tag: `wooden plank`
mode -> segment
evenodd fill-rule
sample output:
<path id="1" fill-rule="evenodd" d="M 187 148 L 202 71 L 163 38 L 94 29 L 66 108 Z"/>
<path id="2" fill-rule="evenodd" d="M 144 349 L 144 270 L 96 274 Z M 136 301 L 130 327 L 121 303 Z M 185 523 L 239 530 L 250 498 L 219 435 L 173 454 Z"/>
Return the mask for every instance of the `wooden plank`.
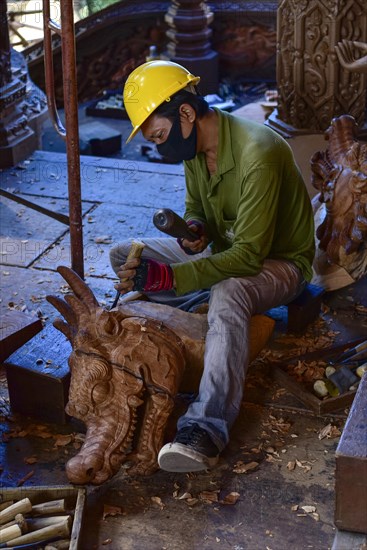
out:
<path id="1" fill-rule="evenodd" d="M 367 375 L 364 375 L 360 383 L 351 409 L 336 451 L 336 463 L 335 486 L 336 499 L 335 524 L 339 529 L 358 532 L 367 534 Z"/>
<path id="2" fill-rule="evenodd" d="M 28 315 L 20 311 L 12 310 L 14 311 L 8 310 L 0 316 L 0 361 L 2 362 L 14 352 L 42 330 L 43 326 L 41 320 L 36 317 Z"/>

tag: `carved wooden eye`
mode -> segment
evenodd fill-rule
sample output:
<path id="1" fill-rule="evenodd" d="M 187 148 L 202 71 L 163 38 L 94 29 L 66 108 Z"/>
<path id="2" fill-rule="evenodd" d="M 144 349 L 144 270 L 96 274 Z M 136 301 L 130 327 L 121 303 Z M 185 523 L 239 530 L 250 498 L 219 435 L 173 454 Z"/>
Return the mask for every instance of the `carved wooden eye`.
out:
<path id="1" fill-rule="evenodd" d="M 94 405 L 98 405 L 102 403 L 108 398 L 110 391 L 110 382 L 108 381 L 103 381 L 98 383 L 93 387 L 92 392 L 91 398 Z"/>

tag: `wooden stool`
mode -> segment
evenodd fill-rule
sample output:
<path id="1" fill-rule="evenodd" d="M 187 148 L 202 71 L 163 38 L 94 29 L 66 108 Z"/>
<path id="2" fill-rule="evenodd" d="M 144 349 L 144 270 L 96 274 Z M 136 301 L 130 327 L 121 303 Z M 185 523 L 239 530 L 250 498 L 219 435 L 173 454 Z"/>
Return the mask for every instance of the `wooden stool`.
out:
<path id="1" fill-rule="evenodd" d="M 322 296 L 324 293 L 324 289 L 318 286 L 308 283 L 302 293 L 294 300 L 285 306 L 288 308 L 288 314 L 287 327 L 290 332 L 300 333 L 304 331 L 307 326 L 319 316 L 321 309 Z"/>

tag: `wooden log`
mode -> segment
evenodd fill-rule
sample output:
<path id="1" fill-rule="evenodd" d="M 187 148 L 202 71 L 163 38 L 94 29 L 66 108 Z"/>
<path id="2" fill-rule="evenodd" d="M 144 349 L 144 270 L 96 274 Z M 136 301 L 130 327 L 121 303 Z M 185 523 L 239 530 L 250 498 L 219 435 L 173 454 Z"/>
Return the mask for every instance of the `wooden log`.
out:
<path id="1" fill-rule="evenodd" d="M 3 544 L 0 544 L 0 548 L 10 548 L 10 547 L 23 545 L 31 543 L 41 542 L 45 542 L 49 539 L 55 537 L 60 537 L 65 538 L 70 535 L 70 525 L 68 520 L 65 520 L 60 523 L 43 528 L 26 534 L 13 539 Z"/>
<path id="2" fill-rule="evenodd" d="M 70 544 L 70 539 L 65 539 L 57 541 L 46 545 L 45 550 L 69 550 Z"/>
<path id="3" fill-rule="evenodd" d="M 15 524 L 8 527 L 4 528 L 0 530 L 0 543 L 4 543 L 13 540 L 13 539 L 21 536 L 22 535 L 22 531 L 18 524 Z"/>
<path id="4" fill-rule="evenodd" d="M 29 518 L 27 522 L 29 531 L 33 531 L 52 525 L 59 523 L 67 519 L 71 525 L 72 519 L 70 515 L 56 515 L 58 516 L 43 517 Z"/>
<path id="5" fill-rule="evenodd" d="M 1 526 L 1 529 L 4 529 L 13 525 L 17 525 L 21 528 L 22 532 L 22 533 L 26 533 L 28 529 L 28 525 L 26 520 L 23 515 L 24 514 L 16 514 L 15 519 Z"/>
<path id="6" fill-rule="evenodd" d="M 4 524 L 15 518 L 16 515 L 20 513 L 26 513 L 32 511 L 32 506 L 31 502 L 29 498 L 25 498 L 17 502 L 16 502 L 0 512 L 0 525 Z"/>
<path id="7" fill-rule="evenodd" d="M 11 505 L 14 504 L 14 500 L 10 500 L 12 501 L 7 501 L 0 504 L 0 512 L 6 508 L 7 508 Z"/>
<path id="8" fill-rule="evenodd" d="M 32 515 L 44 515 L 65 512 L 66 508 L 65 507 L 65 499 L 58 499 L 49 501 L 37 504 L 32 507 Z"/>

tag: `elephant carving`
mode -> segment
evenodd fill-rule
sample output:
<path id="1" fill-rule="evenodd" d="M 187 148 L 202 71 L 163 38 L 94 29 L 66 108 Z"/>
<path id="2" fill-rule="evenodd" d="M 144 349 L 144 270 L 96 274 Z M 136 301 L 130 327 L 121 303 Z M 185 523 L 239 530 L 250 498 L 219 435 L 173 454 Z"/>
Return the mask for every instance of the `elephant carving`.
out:
<path id="1" fill-rule="evenodd" d="M 357 126 L 353 117 L 349 115 L 343 115 L 334 119 L 326 133 L 329 141 L 327 150 L 315 153 L 311 159 L 312 179 L 313 186 L 320 191 L 318 198 L 321 203 L 315 217 L 318 246 L 317 256 L 325 253 L 327 264 L 335 264 L 345 269 L 354 281 L 365 275 L 367 268 L 367 144 L 357 140 Z"/>

